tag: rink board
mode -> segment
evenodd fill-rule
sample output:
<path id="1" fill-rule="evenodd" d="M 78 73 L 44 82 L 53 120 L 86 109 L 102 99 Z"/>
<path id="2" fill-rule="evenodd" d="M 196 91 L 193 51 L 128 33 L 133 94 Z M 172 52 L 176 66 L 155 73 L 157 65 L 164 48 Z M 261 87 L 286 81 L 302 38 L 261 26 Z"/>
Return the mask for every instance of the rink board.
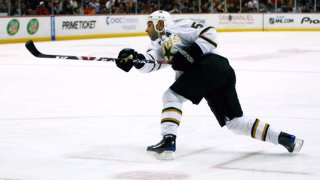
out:
<path id="1" fill-rule="evenodd" d="M 30 39 L 37 41 L 64 40 L 101 38 L 119 37 L 138 36 L 143 36 L 147 35 L 145 31 L 146 27 L 147 15 L 95 15 L 91 16 L 71 16 L 25 17 L 0 17 L 0 43 L 11 43 L 24 42 Z M 192 19 L 197 22 L 211 25 L 220 32 L 262 31 L 320 31 L 320 14 L 234 14 L 224 13 L 226 14 L 183 14 L 173 15 L 173 19 Z"/>

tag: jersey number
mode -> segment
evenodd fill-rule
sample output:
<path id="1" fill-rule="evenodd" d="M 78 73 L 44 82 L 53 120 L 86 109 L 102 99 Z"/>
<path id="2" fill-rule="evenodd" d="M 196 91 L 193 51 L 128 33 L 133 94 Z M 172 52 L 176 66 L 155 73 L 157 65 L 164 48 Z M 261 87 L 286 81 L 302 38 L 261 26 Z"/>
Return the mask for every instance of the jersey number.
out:
<path id="1" fill-rule="evenodd" d="M 191 26 L 191 27 L 196 29 L 204 27 L 203 26 L 203 25 L 199 23 L 194 22 Z"/>

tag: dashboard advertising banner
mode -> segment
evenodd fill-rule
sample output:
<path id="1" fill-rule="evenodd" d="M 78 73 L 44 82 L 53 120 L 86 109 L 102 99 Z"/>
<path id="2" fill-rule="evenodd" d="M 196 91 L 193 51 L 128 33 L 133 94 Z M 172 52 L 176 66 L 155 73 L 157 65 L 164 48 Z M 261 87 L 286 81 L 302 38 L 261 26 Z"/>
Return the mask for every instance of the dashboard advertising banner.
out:
<path id="1" fill-rule="evenodd" d="M 66 18 L 64 17 L 55 17 L 55 29 L 56 37 L 63 36 L 91 35 L 102 34 L 117 34 L 135 32 L 144 32 L 146 25 L 146 16 L 134 15 L 136 16 L 74 16 Z"/>
<path id="2" fill-rule="evenodd" d="M 49 38 L 50 36 L 50 17 L 9 17 L 11 18 L 5 17 L 7 18 L 0 18 L 0 41 L 3 41 L 9 39 L 30 38 Z"/>
<path id="3" fill-rule="evenodd" d="M 278 28 L 287 28 L 293 30 L 295 29 L 300 30 L 304 29 L 305 30 L 311 29 L 312 30 L 320 29 L 320 14 L 265 14 L 264 29 L 265 27 L 265 30 L 271 29 L 270 30 Z"/>

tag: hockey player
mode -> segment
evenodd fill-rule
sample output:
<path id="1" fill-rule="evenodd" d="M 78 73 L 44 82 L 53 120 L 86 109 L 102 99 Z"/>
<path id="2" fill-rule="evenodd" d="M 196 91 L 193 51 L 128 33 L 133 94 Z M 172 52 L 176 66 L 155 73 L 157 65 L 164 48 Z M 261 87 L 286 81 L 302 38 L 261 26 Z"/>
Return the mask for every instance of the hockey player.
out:
<path id="1" fill-rule="evenodd" d="M 250 136 L 256 139 L 282 145 L 291 153 L 300 151 L 303 144 L 303 140 L 297 138 L 293 135 L 275 130 L 272 126 L 257 119 L 251 119 L 243 115 L 235 87 L 236 83 L 236 78 L 235 73 L 228 60 L 217 51 L 218 42 L 215 28 L 189 20 L 180 20 L 172 21 L 170 14 L 166 11 L 158 10 L 148 16 L 147 27 L 146 31 L 152 41 L 150 47 L 146 52 L 141 54 L 130 48 L 125 48 L 119 52 L 120 61 L 116 61 L 116 65 L 128 73 L 133 66 L 140 71 L 148 73 L 171 65 L 158 63 L 157 60 L 164 60 L 172 64 L 172 68 L 176 71 L 176 80 L 167 90 L 163 96 L 163 107 L 161 117 L 161 130 L 162 140 L 157 144 L 147 147 L 147 151 L 155 153 L 159 159 L 173 159 L 173 155 L 176 149 L 176 140 L 177 132 L 182 116 L 182 106 L 185 101 L 189 100 L 194 104 L 199 104 L 204 97 L 218 121 L 221 127 L 226 126 L 232 131 L 237 134 Z M 143 59 L 154 60 L 154 63 L 134 63 L 134 59 Z"/>

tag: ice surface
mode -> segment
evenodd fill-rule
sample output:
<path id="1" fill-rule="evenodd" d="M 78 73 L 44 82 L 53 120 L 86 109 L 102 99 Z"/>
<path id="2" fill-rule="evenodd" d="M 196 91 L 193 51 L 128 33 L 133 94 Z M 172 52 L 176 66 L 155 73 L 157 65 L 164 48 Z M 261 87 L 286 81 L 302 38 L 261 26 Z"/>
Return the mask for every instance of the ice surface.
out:
<path id="1" fill-rule="evenodd" d="M 148 74 L 142 74 L 135 70 L 127 74 L 109 62 L 92 62 L 35 58 L 25 49 L 24 44 L 14 44 L 0 45 L 0 180 L 22 179 L 75 180 L 126 179 L 130 180 L 151 179 L 236 179 L 255 180 L 259 179 L 282 180 L 320 179 L 320 161 L 319 137 L 320 113 L 320 32 L 242 32 L 240 33 L 220 33 L 220 51 L 228 57 L 237 74 L 237 90 L 245 114 L 250 117 L 258 117 L 277 129 L 292 133 L 304 139 L 305 143 L 300 153 L 291 155 L 281 146 L 254 140 L 248 137 L 235 135 L 226 128 L 221 128 L 204 101 L 197 107 L 188 102 L 183 107 L 184 116 L 178 133 L 176 159 L 172 161 L 160 161 L 146 154 L 146 147 L 160 141 L 160 115 L 162 107 L 162 94 L 174 80 L 174 74 L 171 68 Z M 40 51 L 51 54 L 84 55 L 115 57 L 122 48 L 131 47 L 141 52 L 147 48 L 149 41 L 147 37 L 45 42 L 35 43 Z"/>

